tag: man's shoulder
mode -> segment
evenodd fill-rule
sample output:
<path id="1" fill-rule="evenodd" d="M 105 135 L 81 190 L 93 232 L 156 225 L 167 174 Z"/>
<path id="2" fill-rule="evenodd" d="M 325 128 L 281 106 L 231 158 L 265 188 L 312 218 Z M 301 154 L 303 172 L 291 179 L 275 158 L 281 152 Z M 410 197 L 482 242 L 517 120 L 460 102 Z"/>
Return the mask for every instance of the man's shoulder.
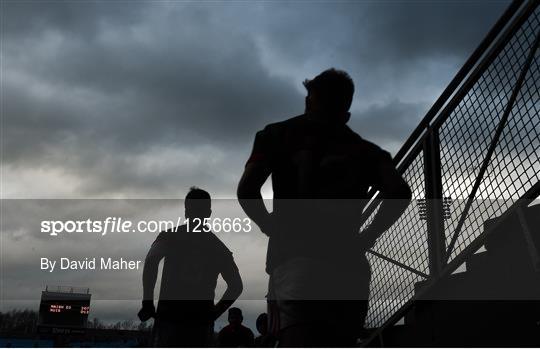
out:
<path id="1" fill-rule="evenodd" d="M 221 239 L 211 231 L 210 231 L 206 233 L 205 232 L 207 241 L 209 242 L 211 246 L 217 250 L 217 252 L 225 254 L 232 254 L 232 253 L 225 244 L 221 240 Z"/>
<path id="2" fill-rule="evenodd" d="M 212 231 L 206 231 L 208 232 L 204 232 L 206 237 L 210 242 L 220 245 L 224 245 L 224 244 L 218 236 Z"/>
<path id="3" fill-rule="evenodd" d="M 348 135 L 354 142 L 361 152 L 366 155 L 370 155 L 374 157 L 391 157 L 390 153 L 382 148 L 376 144 L 365 139 L 358 134 L 347 126 L 346 131 Z"/>
<path id="4" fill-rule="evenodd" d="M 181 226 L 174 227 L 160 232 L 157 236 L 155 240 L 155 243 L 173 243 L 173 242 L 182 240 L 186 235 L 186 230 L 187 230 L 185 225 L 181 225 Z"/>
<path id="5" fill-rule="evenodd" d="M 179 226 L 170 228 L 159 233 L 158 238 L 170 238 L 186 232 L 186 225 L 181 225 Z"/>
<path id="6" fill-rule="evenodd" d="M 254 336 L 253 332 L 249 327 L 242 325 L 241 324 L 242 331 L 243 331 L 247 334 L 253 336 Z"/>
<path id="7" fill-rule="evenodd" d="M 301 114 L 288 119 L 272 123 L 266 125 L 262 131 L 265 132 L 273 132 L 285 129 L 303 124 L 306 121 L 305 114 Z"/>
<path id="8" fill-rule="evenodd" d="M 232 331 L 232 326 L 229 324 L 227 325 L 220 330 L 219 333 L 220 335 L 225 334 L 231 333 Z"/>

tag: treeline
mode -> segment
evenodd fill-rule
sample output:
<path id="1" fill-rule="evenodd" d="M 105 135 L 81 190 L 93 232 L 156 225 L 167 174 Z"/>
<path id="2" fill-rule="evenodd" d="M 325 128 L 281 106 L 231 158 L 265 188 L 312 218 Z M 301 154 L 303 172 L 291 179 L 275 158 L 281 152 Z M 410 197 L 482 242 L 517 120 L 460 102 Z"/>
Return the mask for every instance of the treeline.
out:
<path id="1" fill-rule="evenodd" d="M 100 329 L 128 330 L 151 331 L 152 325 L 148 322 L 144 322 L 130 320 L 118 321 L 111 324 L 107 324 L 103 323 L 100 319 L 96 318 L 91 318 L 87 324 L 87 328 Z"/>
<path id="2" fill-rule="evenodd" d="M 36 311 L 26 309 L 24 310 L 12 310 L 4 313 L 0 312 L 0 332 L 12 332 L 33 333 L 36 328 L 38 320 L 38 312 Z"/>
<path id="3" fill-rule="evenodd" d="M 0 332 L 10 332 L 33 333 L 36 329 L 38 321 L 38 313 L 37 311 L 25 309 L 26 310 L 12 310 L 4 313 L 0 312 Z M 143 323 L 138 321 L 136 322 L 132 320 L 118 321 L 114 323 L 103 323 L 99 318 L 93 318 L 88 320 L 87 324 L 87 328 L 100 329 L 129 330 L 147 331 L 151 330 L 152 326 L 150 322 Z"/>

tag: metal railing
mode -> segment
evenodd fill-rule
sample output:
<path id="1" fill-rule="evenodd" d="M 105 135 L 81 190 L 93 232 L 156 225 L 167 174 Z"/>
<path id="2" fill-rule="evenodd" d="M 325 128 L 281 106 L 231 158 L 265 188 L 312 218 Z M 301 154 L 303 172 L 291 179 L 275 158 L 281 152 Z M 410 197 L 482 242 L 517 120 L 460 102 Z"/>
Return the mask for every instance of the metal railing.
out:
<path id="1" fill-rule="evenodd" d="M 89 288 L 83 287 L 67 286 L 53 285 L 55 286 L 46 285 L 45 290 L 46 292 L 65 293 L 66 293 L 89 294 Z"/>
<path id="2" fill-rule="evenodd" d="M 522 199 L 534 199 L 540 195 L 540 60 L 539 54 L 540 32 L 540 10 L 538 0 L 513 2 L 473 53 L 396 155 L 393 161 L 413 191 L 413 201 L 401 217 L 379 240 L 368 256 L 372 267 L 370 307 L 366 326 L 382 329 L 397 322 L 404 314 L 415 297 L 414 284 L 427 278 L 431 284 L 455 271 L 468 257 L 482 246 L 486 235 L 496 227 L 484 232 L 483 224 L 486 219 L 506 215 L 521 204 Z M 373 200 L 364 213 L 364 227 L 370 223 L 377 211 L 379 202 Z"/>

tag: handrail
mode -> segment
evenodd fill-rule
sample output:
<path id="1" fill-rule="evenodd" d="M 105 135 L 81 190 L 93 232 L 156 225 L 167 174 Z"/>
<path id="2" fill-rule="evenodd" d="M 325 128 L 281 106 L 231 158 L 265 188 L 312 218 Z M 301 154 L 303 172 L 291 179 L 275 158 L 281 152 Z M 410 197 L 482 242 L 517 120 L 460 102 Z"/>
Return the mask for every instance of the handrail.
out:
<path id="1" fill-rule="evenodd" d="M 448 99 L 453 95 L 456 88 L 460 86 L 467 75 L 473 68 L 475 64 L 486 52 L 486 51 L 523 4 L 525 0 L 514 0 L 505 11 L 485 37 L 477 48 L 473 52 L 464 64 L 420 122 L 393 158 L 393 162 L 398 167 L 398 172 L 403 173 L 421 149 L 421 141 L 425 133 L 429 126 L 434 120 L 441 108 L 446 104 Z M 375 204 L 372 202 L 365 210 L 362 219 L 362 223 L 368 218 L 380 202 Z M 372 189 L 368 194 L 369 199 L 374 199 L 377 193 Z M 505 36 L 508 41 L 510 32 L 507 31 Z M 491 51 L 491 56 L 495 56 L 496 52 Z M 440 124 L 442 120 L 439 117 L 437 120 Z M 523 10 L 522 16 L 528 12 Z M 520 24 L 526 18 L 521 18 Z M 474 81 L 468 80 L 469 85 Z M 519 26 L 515 25 L 514 31 Z M 535 2 L 531 0 L 530 5 Z M 444 114 L 448 117 L 448 113 Z M 503 45 L 498 45 L 502 48 Z"/>
<path id="2" fill-rule="evenodd" d="M 458 103 L 461 98 L 477 80 L 481 74 L 482 68 L 490 64 L 519 27 L 538 4 L 536 0 L 531 0 L 519 14 L 515 16 L 520 7 L 524 4 L 524 0 L 514 0 L 505 11 L 477 48 L 471 55 L 416 128 L 405 142 L 393 159 L 399 173 L 403 174 L 410 164 L 422 149 L 422 142 L 431 123 L 436 124 L 438 128 L 450 114 L 451 109 Z M 361 219 L 362 225 L 380 204 L 380 200 L 373 200 L 365 209 Z M 495 45 L 493 42 L 506 26 L 507 28 Z M 369 199 L 374 199 L 377 193 L 372 190 L 368 194 Z M 468 73 L 473 69 L 476 64 L 476 69 L 472 72 L 466 82 L 462 84 Z M 507 25 L 513 17 L 517 17 L 511 25 Z M 477 65 L 476 60 L 482 57 L 485 58 Z M 453 91 L 461 85 L 460 89 L 457 93 Z M 442 112 L 438 113 L 443 106 L 446 106 Z M 453 96 L 452 100 L 447 104 L 447 100 Z M 486 51 L 491 47 L 490 51 L 486 55 Z"/>
<path id="3" fill-rule="evenodd" d="M 453 249 L 469 211 L 488 166 L 496 147 L 518 95 L 527 74 L 536 51 L 538 49 L 540 42 L 540 29 L 536 35 L 535 42 L 530 51 L 526 61 L 523 66 L 518 79 L 513 89 L 512 94 L 497 128 L 476 180 L 469 196 L 457 227 L 454 232 L 446 253 L 446 261 L 450 258 Z"/>
<path id="4" fill-rule="evenodd" d="M 425 146 L 432 137 L 437 135 L 439 129 L 452 114 L 454 110 L 479 80 L 538 6 L 540 2 L 536 0 L 514 0 L 465 63 L 424 117 L 403 145 L 394 158 L 394 163 L 401 174 L 405 173 L 421 152 L 424 152 L 424 161 L 426 161 Z M 442 253 L 444 259 L 438 270 L 431 275 L 427 275 L 396 260 L 375 251 L 368 251 L 375 256 L 399 266 L 403 269 L 428 279 L 427 284 L 408 301 L 404 304 L 373 333 L 363 345 L 368 345 L 388 327 L 396 323 L 408 311 L 415 300 L 421 297 L 443 278 L 449 276 L 453 272 L 484 244 L 485 238 L 507 217 L 527 202 L 540 196 L 540 182 L 537 182 L 502 214 L 496 224 L 485 230 L 465 247 L 453 260 L 448 261 L 464 220 L 468 213 L 467 205 L 460 218 L 457 228 L 453 232 L 449 248 Z M 518 73 L 519 75 L 513 86 L 512 93 L 507 103 L 498 126 L 495 132 L 467 201 L 474 199 L 481 180 L 490 162 L 492 155 L 497 144 L 532 61 L 540 43 L 540 31 L 534 30 L 534 41 Z M 362 225 L 366 222 L 377 208 L 381 200 L 377 198 L 377 192 L 370 191 L 370 201 L 362 216 Z M 424 172 L 425 179 L 434 174 Z M 437 179 L 440 185 L 440 167 Z M 430 217 L 435 220 L 441 217 Z"/>
<path id="5" fill-rule="evenodd" d="M 64 285 L 46 285 L 45 288 L 45 292 L 62 293 L 72 293 L 85 294 L 89 294 L 90 290 L 89 288 L 85 287 L 68 286 Z"/>
<path id="6" fill-rule="evenodd" d="M 401 319 L 411 308 L 416 300 L 420 299 L 426 294 L 441 280 L 449 276 L 483 245 L 486 238 L 502 224 L 507 219 L 515 212 L 528 204 L 540 196 L 540 181 L 533 186 L 527 192 L 506 211 L 499 218 L 495 223 L 491 225 L 474 240 L 442 270 L 438 277 L 430 280 L 409 300 L 397 311 L 380 327 L 375 330 L 371 335 L 361 346 L 366 346 L 382 334 L 386 328 L 393 325 Z"/>
<path id="7" fill-rule="evenodd" d="M 422 135 L 436 116 L 438 112 L 444 105 L 474 66 L 477 61 L 483 56 L 485 52 L 497 37 L 502 30 L 523 4 L 525 0 L 514 0 L 505 11 L 464 64 L 420 122 L 394 157 L 394 162 L 396 165 L 400 162 Z"/>

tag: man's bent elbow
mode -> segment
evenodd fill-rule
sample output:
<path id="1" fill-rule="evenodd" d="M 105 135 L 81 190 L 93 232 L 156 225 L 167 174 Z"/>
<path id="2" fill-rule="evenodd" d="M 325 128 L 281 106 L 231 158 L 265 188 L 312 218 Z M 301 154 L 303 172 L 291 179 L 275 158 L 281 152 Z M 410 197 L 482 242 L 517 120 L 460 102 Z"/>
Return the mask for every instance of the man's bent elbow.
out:
<path id="1" fill-rule="evenodd" d="M 406 200 L 410 202 L 412 198 L 412 193 L 411 189 L 407 183 L 405 182 L 403 182 L 403 184 L 401 186 L 399 195 L 403 198 L 402 199 Z"/>
<path id="2" fill-rule="evenodd" d="M 387 188 L 387 189 L 383 191 L 383 198 L 388 199 L 397 199 L 406 201 L 410 201 L 412 198 L 412 192 L 408 184 L 404 181 L 400 183 Z"/>
<path id="3" fill-rule="evenodd" d="M 239 183 L 237 188 L 237 192 L 236 192 L 238 200 L 247 199 L 251 199 L 256 198 L 258 193 L 260 193 L 260 188 L 258 188 L 252 183 L 247 182 L 245 179 L 241 179 Z"/>
<path id="4" fill-rule="evenodd" d="M 237 199 L 242 200 L 240 199 L 245 199 L 247 194 L 244 185 L 243 186 L 242 182 L 240 182 L 237 188 L 236 195 L 237 195 Z"/>
<path id="5" fill-rule="evenodd" d="M 152 254 L 148 254 L 145 259 L 143 268 L 143 272 L 146 271 L 151 271 L 158 268 L 161 257 Z"/>
<path id="6" fill-rule="evenodd" d="M 250 193 L 250 187 L 246 181 L 244 175 L 240 180 L 238 184 L 236 193 L 238 199 L 245 199 L 249 197 Z"/>
<path id="7" fill-rule="evenodd" d="M 404 208 L 402 209 L 404 210 L 408 207 L 411 202 L 412 198 L 412 192 L 409 186 L 406 182 L 403 182 L 396 194 L 396 197 L 401 201 Z"/>
<path id="8" fill-rule="evenodd" d="M 234 301 L 235 300 L 239 298 L 243 291 L 243 284 L 241 280 L 235 282 L 228 285 L 228 293 L 230 300 Z"/>
<path id="9" fill-rule="evenodd" d="M 401 182 L 388 190 L 388 191 L 382 193 L 383 195 L 382 197 L 393 202 L 392 206 L 396 209 L 404 212 L 411 202 L 412 196 L 412 192 L 408 184 L 404 181 Z"/>
<path id="10" fill-rule="evenodd" d="M 236 282 L 234 289 L 235 292 L 234 293 L 237 299 L 242 293 L 244 287 L 241 279 Z"/>

